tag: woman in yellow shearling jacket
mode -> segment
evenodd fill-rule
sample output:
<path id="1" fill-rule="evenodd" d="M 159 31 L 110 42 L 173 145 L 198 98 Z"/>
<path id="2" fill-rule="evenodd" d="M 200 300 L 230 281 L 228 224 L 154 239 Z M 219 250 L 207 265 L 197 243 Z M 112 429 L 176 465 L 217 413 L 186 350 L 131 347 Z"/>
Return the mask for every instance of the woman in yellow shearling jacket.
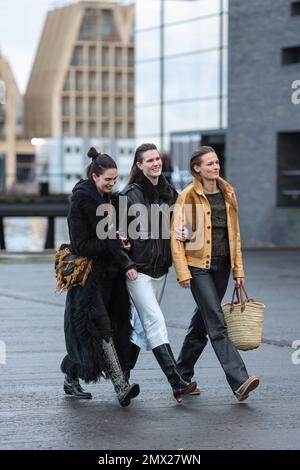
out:
<path id="1" fill-rule="evenodd" d="M 220 166 L 218 158 L 214 148 L 204 146 L 193 153 L 190 163 L 190 170 L 195 179 L 179 196 L 175 207 L 171 237 L 172 254 L 178 281 L 182 288 L 191 288 L 192 293 L 198 307 L 193 317 L 183 344 L 178 360 L 178 368 L 183 378 L 190 382 L 194 374 L 194 366 L 206 344 L 208 335 L 231 388 L 239 401 L 245 400 L 251 391 L 259 385 L 259 378 L 249 376 L 244 363 L 239 353 L 228 337 L 221 304 L 227 288 L 231 269 L 237 286 L 244 286 L 244 275 L 238 218 L 237 202 L 233 187 L 219 176 Z M 175 235 L 182 227 L 186 227 L 189 234 L 189 240 L 185 242 L 180 241 Z"/>

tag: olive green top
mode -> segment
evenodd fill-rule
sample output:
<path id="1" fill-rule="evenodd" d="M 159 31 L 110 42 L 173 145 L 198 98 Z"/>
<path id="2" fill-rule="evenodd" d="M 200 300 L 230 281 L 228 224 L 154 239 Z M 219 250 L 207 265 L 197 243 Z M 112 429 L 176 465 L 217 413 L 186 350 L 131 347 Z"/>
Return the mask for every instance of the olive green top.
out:
<path id="1" fill-rule="evenodd" d="M 227 219 L 226 208 L 224 199 L 223 195 L 220 190 L 219 192 L 210 194 L 205 192 L 205 194 L 210 204 L 211 208 L 212 235 L 212 256 L 224 256 L 229 254 L 229 243 L 228 236 Z"/>

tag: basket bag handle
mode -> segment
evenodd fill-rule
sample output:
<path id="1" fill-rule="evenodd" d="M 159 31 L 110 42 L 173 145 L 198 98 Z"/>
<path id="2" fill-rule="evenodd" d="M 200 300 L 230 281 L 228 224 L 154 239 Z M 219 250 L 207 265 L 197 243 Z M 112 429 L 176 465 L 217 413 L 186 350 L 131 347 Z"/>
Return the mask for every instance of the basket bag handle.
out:
<path id="1" fill-rule="evenodd" d="M 230 310 L 230 313 L 232 313 L 236 304 L 241 304 L 241 312 L 244 312 L 245 308 L 246 302 L 253 301 L 253 299 L 249 299 L 248 295 L 244 287 L 241 287 L 235 286 L 233 292 Z M 234 301 L 236 297 L 237 301 Z"/>

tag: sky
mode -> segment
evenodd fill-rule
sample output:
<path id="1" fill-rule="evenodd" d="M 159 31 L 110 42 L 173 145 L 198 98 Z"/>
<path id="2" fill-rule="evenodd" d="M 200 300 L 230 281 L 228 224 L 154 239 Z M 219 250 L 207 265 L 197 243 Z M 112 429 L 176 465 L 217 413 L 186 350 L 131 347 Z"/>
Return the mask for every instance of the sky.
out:
<path id="1" fill-rule="evenodd" d="M 0 0 L 0 50 L 10 64 L 20 89 L 21 93 L 25 93 L 31 69 L 48 10 L 67 4 L 74 3 L 74 0 Z"/>

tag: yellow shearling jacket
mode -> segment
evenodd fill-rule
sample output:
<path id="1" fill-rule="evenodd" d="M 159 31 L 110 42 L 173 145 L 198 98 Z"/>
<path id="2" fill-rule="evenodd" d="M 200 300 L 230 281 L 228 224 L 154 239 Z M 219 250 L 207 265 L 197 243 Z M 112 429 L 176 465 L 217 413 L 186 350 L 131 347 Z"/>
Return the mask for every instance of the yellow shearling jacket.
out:
<path id="1" fill-rule="evenodd" d="M 196 267 L 204 269 L 210 269 L 211 263 L 212 238 L 211 209 L 209 202 L 204 193 L 202 184 L 199 180 L 195 179 L 178 197 L 175 208 L 171 229 L 171 245 L 173 261 L 179 282 L 193 278 L 188 266 Z M 241 249 L 240 232 L 238 218 L 238 210 L 236 196 L 233 187 L 222 178 L 218 178 L 217 183 L 219 188 L 222 192 L 224 197 L 227 215 L 227 221 L 230 252 L 231 266 L 234 278 L 240 277 L 244 277 L 243 263 Z M 183 228 L 185 226 L 191 235 L 190 241 L 184 243 L 174 239 L 174 230 Z"/>

